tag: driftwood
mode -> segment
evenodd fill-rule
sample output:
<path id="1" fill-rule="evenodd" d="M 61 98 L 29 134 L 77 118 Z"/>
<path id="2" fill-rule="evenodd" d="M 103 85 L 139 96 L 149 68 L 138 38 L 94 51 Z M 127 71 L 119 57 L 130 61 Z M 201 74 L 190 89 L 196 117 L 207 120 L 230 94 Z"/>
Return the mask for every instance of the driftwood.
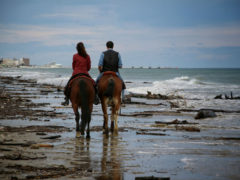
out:
<path id="1" fill-rule="evenodd" d="M 61 137 L 61 135 L 58 135 L 54 136 L 43 137 L 40 139 L 56 139 Z"/>
<path id="2" fill-rule="evenodd" d="M 137 131 L 136 134 L 139 135 L 148 135 L 161 136 L 166 136 L 166 134 L 162 133 L 157 133 L 145 132 L 141 132 Z"/>
<path id="3" fill-rule="evenodd" d="M 199 124 L 197 123 L 191 123 L 186 120 L 181 121 L 177 119 L 175 120 L 174 120 L 170 122 L 159 121 L 155 121 L 155 124 L 158 124 L 163 125 L 161 124 L 165 125 L 180 124 Z"/>
<path id="4" fill-rule="evenodd" d="M 35 143 L 32 142 L 22 143 L 14 143 L 4 142 L 0 142 L 0 145 L 11 146 L 21 146 L 25 147 L 30 146 Z"/>
<path id="5" fill-rule="evenodd" d="M 170 180 L 170 177 L 158 177 L 151 176 L 147 177 L 135 177 L 135 180 Z"/>
<path id="6" fill-rule="evenodd" d="M 147 113 L 135 113 L 133 114 L 120 114 L 120 116 L 124 116 L 133 117 L 146 117 L 153 116 L 153 114 Z"/>
<path id="7" fill-rule="evenodd" d="M 183 131 L 181 130 L 185 131 L 196 132 L 200 132 L 200 128 L 192 126 L 178 126 L 176 125 L 175 127 L 178 132 L 178 130 Z"/>
<path id="8" fill-rule="evenodd" d="M 139 98 L 154 99 L 170 100 L 173 99 L 182 99 L 184 98 L 180 96 L 168 95 L 156 94 L 152 94 L 152 93 L 148 91 L 147 94 L 141 94 L 131 93 L 128 95 L 126 95 L 127 98 L 132 97 Z"/>
<path id="9" fill-rule="evenodd" d="M 0 151 L 12 151 L 12 149 L 2 148 L 0 148 Z"/>
<path id="10" fill-rule="evenodd" d="M 210 110 L 215 112 L 230 113 L 240 113 L 240 110 L 229 110 L 215 109 L 203 109 L 206 110 Z M 194 109 L 178 109 L 177 112 L 197 112 L 200 110 Z"/>
<path id="11" fill-rule="evenodd" d="M 232 92 L 231 90 L 230 95 L 229 97 L 226 93 L 225 95 L 224 93 L 224 98 L 222 97 L 223 95 L 221 94 L 218 95 L 213 98 L 216 99 L 223 99 L 226 98 L 224 99 L 234 100 L 240 99 L 240 96 L 238 96 L 234 97 Z"/>
<path id="12" fill-rule="evenodd" d="M 240 140 L 240 137 L 218 137 L 220 138 L 216 138 L 216 140 Z"/>
<path id="13" fill-rule="evenodd" d="M 5 155 L 1 157 L 0 158 L 1 159 L 16 160 L 33 160 L 40 159 L 44 159 L 47 157 L 45 156 L 29 156 L 21 154 L 22 153 L 19 153 L 15 154 Z"/>
<path id="14" fill-rule="evenodd" d="M 37 132 L 36 135 L 48 135 L 46 133 L 42 132 Z"/>
<path id="15" fill-rule="evenodd" d="M 32 144 L 30 148 L 33 149 L 39 149 L 41 147 L 52 148 L 55 146 L 51 144 Z"/>

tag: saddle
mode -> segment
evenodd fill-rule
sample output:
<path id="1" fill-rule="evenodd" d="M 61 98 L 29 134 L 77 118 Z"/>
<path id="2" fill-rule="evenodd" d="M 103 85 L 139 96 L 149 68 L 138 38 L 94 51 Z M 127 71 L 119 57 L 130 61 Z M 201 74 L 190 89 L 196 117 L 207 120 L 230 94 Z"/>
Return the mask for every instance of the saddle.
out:
<path id="1" fill-rule="evenodd" d="M 105 75 L 111 75 L 115 76 L 119 78 L 117 74 L 115 73 L 117 72 L 111 71 L 106 71 L 103 73 L 103 77 Z M 126 86 L 123 80 L 122 82 L 122 89 L 126 89 Z"/>
<path id="2" fill-rule="evenodd" d="M 118 77 L 116 73 L 117 72 L 111 71 L 106 71 L 102 74 L 105 75 L 110 75 L 117 76 Z"/>
<path id="3" fill-rule="evenodd" d="M 94 87 L 96 85 L 94 80 L 86 74 L 80 73 L 81 74 L 77 74 L 77 76 L 72 79 L 69 83 L 69 88 L 71 88 L 71 86 L 74 80 L 79 78 L 83 78 L 91 80 Z"/>

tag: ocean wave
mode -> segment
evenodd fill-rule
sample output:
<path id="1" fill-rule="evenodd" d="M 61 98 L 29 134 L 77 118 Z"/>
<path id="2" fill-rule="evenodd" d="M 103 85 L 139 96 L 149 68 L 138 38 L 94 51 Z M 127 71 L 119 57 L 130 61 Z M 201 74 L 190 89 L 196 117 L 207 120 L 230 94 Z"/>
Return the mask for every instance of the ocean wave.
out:
<path id="1" fill-rule="evenodd" d="M 68 77 L 56 77 L 54 78 L 46 78 L 42 79 L 44 78 L 37 79 L 37 83 L 40 84 L 47 84 L 59 86 L 65 86 L 67 82 L 69 79 Z"/>
<path id="2" fill-rule="evenodd" d="M 195 78 L 191 78 L 187 76 L 182 76 L 180 77 L 176 77 L 172 79 L 168 80 L 165 80 L 165 82 L 174 84 L 182 84 L 186 85 L 184 84 L 191 85 L 199 85 L 197 84 L 202 85 L 206 85 L 211 83 L 204 82 L 199 79 Z"/>
<path id="3" fill-rule="evenodd" d="M 70 77 L 59 75 L 54 73 L 48 72 L 30 71 L 21 71 L 17 69 L 17 70 L 4 71 L 0 72 L 0 75 L 3 76 L 13 77 L 17 77 L 23 80 L 33 80 L 37 82 L 39 84 L 46 84 L 60 86 L 65 86 L 69 78 Z"/>
<path id="4" fill-rule="evenodd" d="M 207 86 L 211 84 L 207 83 L 195 78 L 191 78 L 187 76 L 179 76 L 181 77 L 176 77 L 172 79 L 160 81 L 155 81 L 149 86 L 139 86 L 137 87 L 129 88 L 128 91 L 134 93 L 141 93 L 146 94 L 148 90 L 149 91 L 153 93 L 167 94 L 182 90 L 187 89 L 203 88 L 203 86 Z"/>

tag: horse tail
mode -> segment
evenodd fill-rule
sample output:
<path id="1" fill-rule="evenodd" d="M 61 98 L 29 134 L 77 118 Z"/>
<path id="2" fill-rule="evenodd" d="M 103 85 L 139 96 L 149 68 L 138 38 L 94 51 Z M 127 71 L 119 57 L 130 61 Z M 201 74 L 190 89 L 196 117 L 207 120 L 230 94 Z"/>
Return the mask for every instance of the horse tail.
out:
<path id="1" fill-rule="evenodd" d="M 88 96 L 89 98 L 88 92 L 86 86 L 87 88 L 87 85 L 85 81 L 84 80 L 80 80 L 79 85 L 80 91 L 79 89 L 81 104 L 81 128 L 83 132 L 84 132 L 87 122 L 90 121 L 90 114 L 88 104 L 89 104 L 88 101 Z"/>
<path id="2" fill-rule="evenodd" d="M 112 98 L 113 96 L 114 89 L 115 85 L 115 83 L 113 79 L 109 79 L 108 82 L 108 86 L 106 90 L 103 95 L 107 97 Z"/>

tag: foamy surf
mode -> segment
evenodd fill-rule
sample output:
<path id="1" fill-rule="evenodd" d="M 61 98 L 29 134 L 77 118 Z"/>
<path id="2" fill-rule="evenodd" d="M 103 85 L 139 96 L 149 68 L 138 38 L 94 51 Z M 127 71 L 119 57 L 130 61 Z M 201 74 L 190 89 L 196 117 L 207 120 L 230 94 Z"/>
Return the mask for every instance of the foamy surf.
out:
<path id="1" fill-rule="evenodd" d="M 162 94 L 166 95 L 171 94 L 179 94 L 184 95 L 186 90 L 188 91 L 198 89 L 203 89 L 210 88 L 214 85 L 213 84 L 207 83 L 195 78 L 191 78 L 187 76 L 182 76 L 180 77 L 174 77 L 176 78 L 160 81 L 155 81 L 151 84 L 148 86 L 142 86 L 131 88 L 128 89 L 128 92 L 134 93 L 147 94 L 148 91 L 155 94 Z"/>

